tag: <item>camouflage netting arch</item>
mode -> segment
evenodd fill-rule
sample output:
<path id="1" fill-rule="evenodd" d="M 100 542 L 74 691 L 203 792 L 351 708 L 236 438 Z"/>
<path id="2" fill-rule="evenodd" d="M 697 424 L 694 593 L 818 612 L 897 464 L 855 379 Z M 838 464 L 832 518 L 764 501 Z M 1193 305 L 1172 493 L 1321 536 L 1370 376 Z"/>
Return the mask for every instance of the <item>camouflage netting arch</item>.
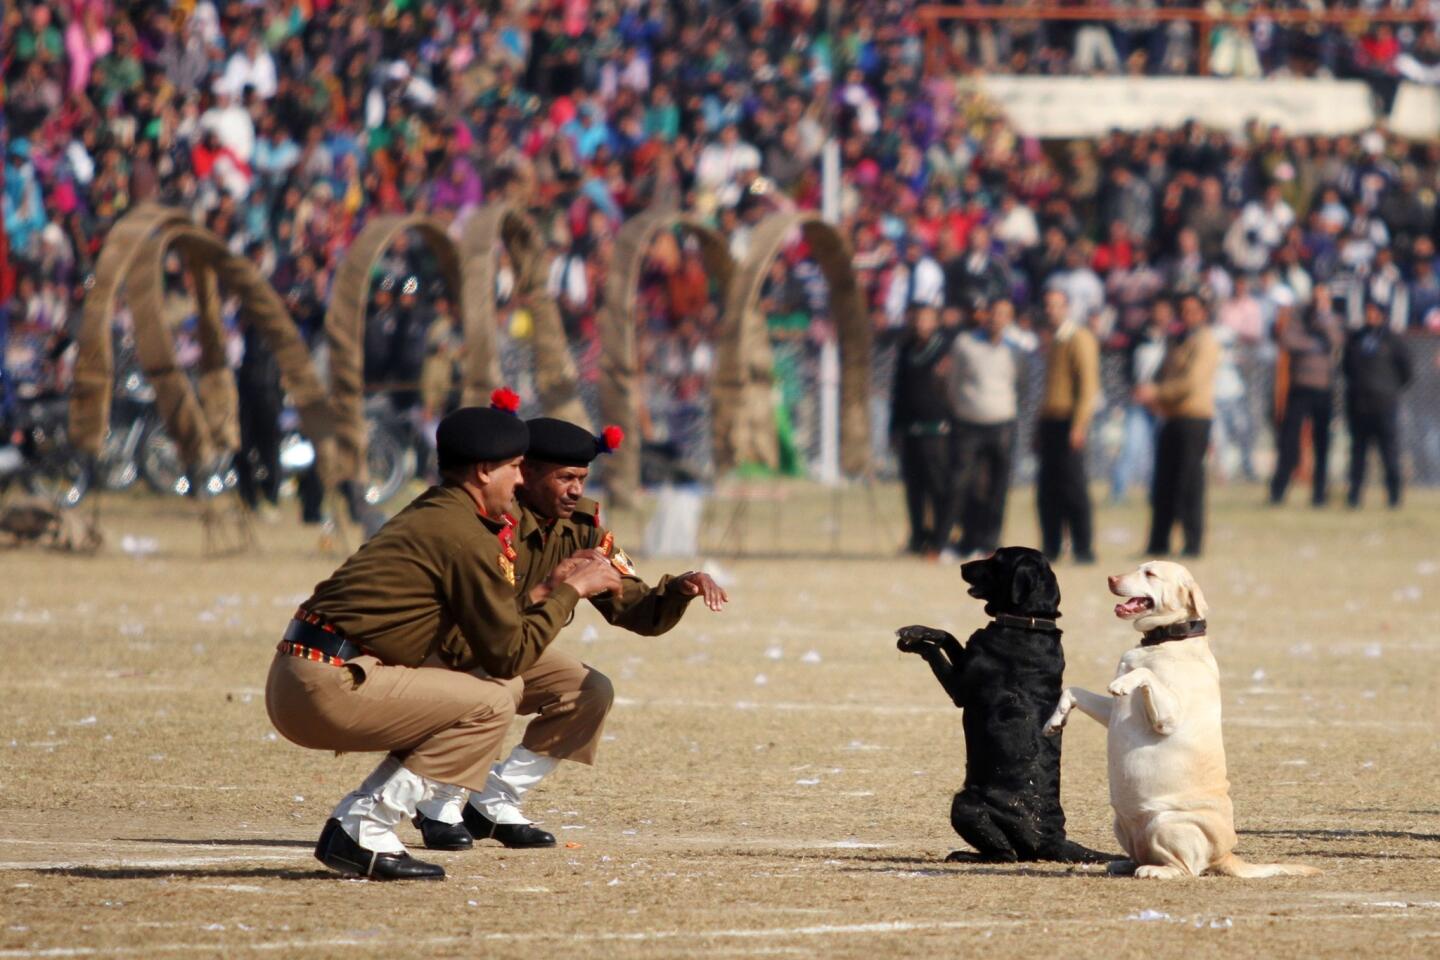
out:
<path id="1" fill-rule="evenodd" d="M 516 273 L 517 302 L 527 305 L 533 319 L 536 381 L 545 413 L 584 424 L 588 419 L 578 397 L 578 374 L 568 347 L 558 309 L 546 293 L 547 265 L 542 237 L 531 220 L 507 204 L 492 204 L 482 207 L 467 223 L 459 246 L 452 240 L 443 221 L 423 215 L 386 215 L 368 222 L 339 264 L 325 323 L 332 354 L 332 379 L 344 424 L 357 424 L 357 430 L 341 429 L 336 436 L 336 476 L 359 478 L 366 457 L 363 412 L 363 333 L 372 272 L 383 253 L 402 232 L 413 231 L 435 256 L 462 320 L 466 350 L 463 403 L 485 405 L 492 390 L 501 385 L 495 311 L 495 255 L 501 244 L 508 253 Z"/>
<path id="2" fill-rule="evenodd" d="M 110 322 L 122 287 L 132 307 L 140 366 L 156 389 L 159 412 L 189 465 L 205 464 L 239 444 L 235 378 L 226 363 L 218 287 L 237 295 L 278 359 L 284 387 L 299 408 L 303 430 L 320 451 L 327 487 L 346 479 L 362 480 L 365 449 L 363 331 L 372 267 L 399 233 L 413 230 L 434 253 L 462 317 L 466 339 L 465 403 L 482 403 L 500 382 L 495 315 L 495 253 L 503 244 L 516 271 L 517 300 L 532 311 L 537 388 L 546 414 L 589 424 L 578 394 L 578 376 L 556 305 L 545 292 L 549 263 L 539 231 L 528 217 L 506 204 L 485 205 L 468 223 L 457 247 L 441 221 L 421 215 L 394 215 L 371 220 L 341 260 L 324 324 L 330 348 L 330 383 L 323 383 L 283 302 L 250 261 L 231 253 L 223 241 L 176 210 L 145 203 L 127 215 L 113 228 L 102 250 L 94 287 L 83 306 L 70 432 L 80 450 L 98 455 L 108 424 L 114 374 Z M 723 237 L 683 211 L 654 210 L 622 226 L 601 320 L 602 356 L 601 405 L 605 418 L 620 423 L 637 442 L 625 445 L 612 466 L 611 497 L 624 501 L 639 484 L 638 366 L 634 319 L 639 273 L 647 250 L 659 231 L 679 228 L 699 240 L 707 269 L 725 295 L 712 400 L 715 461 L 721 471 L 747 461 L 773 465 L 777 457 L 770 346 L 758 303 L 770 264 L 799 229 L 828 282 L 842 358 L 842 466 L 849 475 L 865 474 L 869 467 L 869 353 L 871 337 L 846 241 L 814 212 L 784 212 L 763 220 L 752 237 L 750 255 L 737 269 Z M 165 255 L 175 249 L 195 283 L 201 352 L 198 392 L 175 360 L 173 339 L 163 317 Z"/>
<path id="3" fill-rule="evenodd" d="M 330 377 L 333 401 L 340 419 L 333 451 L 333 478 L 363 482 L 366 447 L 366 427 L 364 415 L 364 367 L 363 344 L 372 270 L 379 259 L 399 235 L 412 230 L 435 255 L 444 279 L 464 317 L 465 304 L 460 281 L 460 255 L 441 221 L 422 215 L 387 215 L 370 220 L 347 250 L 337 268 L 324 323 L 330 354 Z"/>
<path id="4" fill-rule="evenodd" d="M 612 267 L 605 280 L 604 310 L 600 319 L 601 357 L 600 409 L 603 421 L 618 424 L 630 439 L 606 462 L 607 494 L 616 507 L 631 504 L 640 485 L 640 412 L 639 395 L 640 374 L 636 336 L 638 284 L 646 256 L 657 235 L 666 230 L 679 229 L 698 239 L 707 271 L 722 292 L 727 289 L 736 268 L 724 238 L 695 217 L 675 210 L 649 210 L 626 222 L 617 233 Z"/>
<path id="5" fill-rule="evenodd" d="M 110 233 L 101 252 L 94 282 L 83 307 L 70 416 L 71 441 L 83 452 L 98 456 L 108 427 L 114 375 L 111 323 L 122 286 L 131 308 L 139 364 L 156 391 L 158 412 L 189 466 L 211 463 L 219 453 L 238 448 L 238 403 L 234 376 L 226 362 L 218 289 L 221 285 L 238 297 L 278 360 L 283 384 L 296 403 L 305 433 L 317 443 L 334 431 L 335 413 L 302 339 L 282 301 L 250 261 L 232 254 L 222 239 L 193 223 L 183 211 L 144 203 L 121 219 Z M 199 318 L 198 333 L 201 351 L 198 393 L 176 361 L 173 339 L 164 321 L 164 258 L 169 250 L 176 250 L 194 283 Z"/>
<path id="6" fill-rule="evenodd" d="M 485 204 L 466 224 L 461 243 L 464 267 L 464 325 L 467 350 L 464 403 L 485 404 L 492 390 L 500 385 L 499 351 L 495 341 L 495 254 L 503 243 L 516 274 L 515 301 L 528 310 L 532 318 L 535 377 L 541 408 L 549 415 L 587 426 L 589 418 L 579 397 L 577 367 L 569 348 L 558 306 L 547 292 L 549 261 L 542 235 L 533 220 L 508 203 Z"/>
<path id="7" fill-rule="evenodd" d="M 849 476 L 867 475 L 870 469 L 870 423 L 869 400 L 872 335 L 853 265 L 851 248 L 839 231 L 812 211 L 788 211 L 771 215 L 759 223 L 751 238 L 749 253 L 729 284 L 718 349 L 713 428 L 716 468 L 723 471 L 746 461 L 776 466 L 778 455 L 772 384 L 773 366 L 765 320 L 758 307 L 771 264 L 798 229 L 828 282 L 831 315 L 837 331 L 841 362 L 841 467 Z"/>

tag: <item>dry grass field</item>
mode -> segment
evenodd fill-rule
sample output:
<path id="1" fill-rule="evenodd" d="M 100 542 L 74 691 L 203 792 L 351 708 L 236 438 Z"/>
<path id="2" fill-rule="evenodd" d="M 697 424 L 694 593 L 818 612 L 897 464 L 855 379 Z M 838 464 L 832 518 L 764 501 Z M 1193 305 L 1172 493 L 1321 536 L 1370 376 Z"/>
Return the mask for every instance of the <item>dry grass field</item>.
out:
<path id="1" fill-rule="evenodd" d="M 587 607 L 558 642 L 611 675 L 619 694 L 598 768 L 562 768 L 528 805 L 563 842 L 558 850 L 513 852 L 486 844 L 468 853 L 432 855 L 450 871 L 444 884 L 393 885 L 338 879 L 311 859 L 311 847 L 330 806 L 369 770 L 376 758 L 310 753 L 276 738 L 265 717 L 262 687 L 275 642 L 297 601 L 338 562 L 319 553 L 315 533 L 287 521 L 259 528 L 259 553 L 204 560 L 196 521 L 153 499 L 106 501 L 107 551 L 92 559 L 23 551 L 0 556 L 0 958 L 137 956 L 516 957 L 943 956 L 1278 957 L 1440 956 L 1440 495 L 1417 491 L 1404 513 L 1261 509 L 1259 489 L 1217 490 L 1209 555 L 1193 566 L 1212 603 L 1212 642 L 1223 673 L 1227 744 L 1242 856 L 1317 864 L 1319 879 L 1155 881 L 1110 878 L 1094 867 L 949 865 L 948 801 L 963 779 L 961 720 L 921 661 L 894 652 L 893 628 L 920 621 L 966 634 L 983 621 L 954 569 L 890 557 L 903 534 L 896 490 L 833 496 L 798 486 L 734 519 L 728 506 L 711 527 L 710 540 L 796 556 L 717 559 L 734 601 L 721 616 L 696 607 L 672 635 L 644 640 L 609 628 Z M 1134 634 L 1114 621 L 1102 574 L 1132 567 L 1145 519 L 1138 507 L 1101 509 L 1099 569 L 1061 565 L 1069 682 L 1101 690 Z M 1102 729 L 1078 714 L 1065 733 L 1064 795 L 1072 837 L 1111 850 Z M 1024 492 L 1011 504 L 1010 540 L 1034 541 L 1033 506 Z M 686 569 L 683 561 L 641 561 L 642 574 Z M 634 543 L 637 518 L 620 518 L 621 543 Z"/>

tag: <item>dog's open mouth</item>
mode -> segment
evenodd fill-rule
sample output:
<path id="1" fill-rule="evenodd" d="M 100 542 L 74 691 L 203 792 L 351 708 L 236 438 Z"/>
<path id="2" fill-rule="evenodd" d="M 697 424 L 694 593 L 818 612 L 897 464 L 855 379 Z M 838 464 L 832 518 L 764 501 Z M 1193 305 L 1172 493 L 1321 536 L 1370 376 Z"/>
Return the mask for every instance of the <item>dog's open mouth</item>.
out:
<path id="1" fill-rule="evenodd" d="M 1127 619 L 1138 616 L 1154 608 L 1154 603 L 1151 598 L 1143 597 L 1130 597 L 1115 606 L 1114 611 L 1116 616 L 1123 619 Z"/>

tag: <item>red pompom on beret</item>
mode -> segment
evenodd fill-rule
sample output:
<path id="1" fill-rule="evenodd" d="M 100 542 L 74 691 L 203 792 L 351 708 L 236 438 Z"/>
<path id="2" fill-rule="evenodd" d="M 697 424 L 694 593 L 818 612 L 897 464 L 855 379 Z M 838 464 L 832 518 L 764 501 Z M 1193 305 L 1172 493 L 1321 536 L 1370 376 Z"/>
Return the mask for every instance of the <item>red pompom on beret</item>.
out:
<path id="1" fill-rule="evenodd" d="M 520 407 L 520 398 L 518 394 L 506 387 L 501 387 L 491 393 L 491 408 L 513 414 L 517 414 Z"/>

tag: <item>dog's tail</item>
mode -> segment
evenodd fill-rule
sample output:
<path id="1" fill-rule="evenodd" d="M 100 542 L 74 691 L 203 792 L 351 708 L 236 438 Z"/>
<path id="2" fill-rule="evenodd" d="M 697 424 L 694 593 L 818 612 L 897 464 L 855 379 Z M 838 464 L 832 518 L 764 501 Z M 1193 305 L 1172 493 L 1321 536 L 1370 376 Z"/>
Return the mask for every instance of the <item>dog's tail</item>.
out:
<path id="1" fill-rule="evenodd" d="M 1206 873 L 1214 875 L 1253 879 L 1283 876 L 1315 876 L 1322 872 L 1318 869 L 1307 865 L 1267 864 L 1252 864 L 1233 854 L 1228 854 L 1210 866 Z"/>

